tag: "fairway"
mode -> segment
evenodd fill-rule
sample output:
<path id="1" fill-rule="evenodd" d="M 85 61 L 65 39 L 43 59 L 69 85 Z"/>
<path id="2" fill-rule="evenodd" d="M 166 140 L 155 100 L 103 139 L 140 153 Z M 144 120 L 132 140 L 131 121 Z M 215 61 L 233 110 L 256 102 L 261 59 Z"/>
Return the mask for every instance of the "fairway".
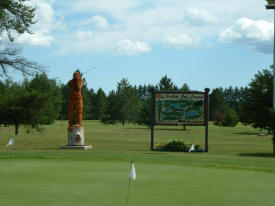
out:
<path id="1" fill-rule="evenodd" d="M 45 206 L 95 205 L 100 206 L 110 205 L 114 206 L 125 205 L 127 192 L 130 161 L 134 160 L 138 179 L 132 182 L 129 205 L 138 206 L 152 206 L 209 205 L 213 206 L 228 205 L 251 205 L 268 206 L 274 205 L 275 199 L 275 160 L 272 156 L 271 136 L 258 137 L 259 131 L 252 128 L 240 125 L 233 128 L 226 128 L 210 125 L 209 146 L 209 153 L 154 152 L 149 150 L 150 144 L 150 130 L 146 127 L 134 125 L 104 125 L 96 121 L 84 121 L 86 143 L 95 146 L 92 150 L 82 151 L 62 150 L 58 148 L 67 143 L 66 128 L 59 122 L 45 128 L 41 134 L 34 132 L 28 135 L 22 127 L 13 147 L 5 148 L 5 145 L 13 134 L 13 127 L 1 127 L 0 138 L 1 151 L 0 156 L 0 191 L 1 205 L 9 206 L 22 205 L 34 206 L 38 205 Z M 189 143 L 197 143 L 203 145 L 203 127 L 187 127 L 187 131 L 183 131 L 180 127 L 156 127 L 156 143 L 163 143 L 172 138 L 184 138 Z"/>

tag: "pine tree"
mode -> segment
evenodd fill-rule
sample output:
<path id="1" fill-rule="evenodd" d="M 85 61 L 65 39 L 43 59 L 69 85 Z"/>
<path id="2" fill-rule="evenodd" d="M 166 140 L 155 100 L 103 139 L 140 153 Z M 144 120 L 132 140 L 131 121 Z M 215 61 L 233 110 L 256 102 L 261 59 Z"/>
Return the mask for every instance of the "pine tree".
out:
<path id="1" fill-rule="evenodd" d="M 0 0 L 0 37 L 7 33 L 8 36 L 11 43 L 14 39 L 14 35 L 26 33 L 31 33 L 30 26 L 35 23 L 34 19 L 35 13 L 35 7 L 30 5 L 28 0 Z M 29 76 L 29 75 L 33 76 L 36 74 L 44 71 L 44 68 L 36 63 L 28 60 L 20 56 L 21 49 L 8 47 L 1 45 L 0 54 L 0 77 L 9 77 L 15 71 L 19 71 L 25 76 Z"/>

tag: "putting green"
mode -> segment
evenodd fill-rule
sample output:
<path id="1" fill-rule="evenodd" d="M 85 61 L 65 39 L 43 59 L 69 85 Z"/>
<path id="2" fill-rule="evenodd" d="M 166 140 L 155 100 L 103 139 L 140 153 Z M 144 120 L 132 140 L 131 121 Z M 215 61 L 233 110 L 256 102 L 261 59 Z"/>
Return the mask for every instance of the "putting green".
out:
<path id="1" fill-rule="evenodd" d="M 75 160 L 40 160 L 13 159 L 11 160 L 0 160 L 0 203 L 4 206 L 17 206 L 21 205 L 32 206 L 71 206 L 75 205 L 82 206 L 90 205 L 99 206 L 117 206 L 126 205 L 126 200 L 130 162 L 122 161 L 115 161 Z M 132 182 L 129 202 L 129 206 L 179 206 L 183 205 L 194 206 L 210 205 L 213 206 L 236 206 L 240 205 L 267 206 L 273 206 L 275 201 L 275 174 L 266 172 L 242 170 L 212 168 L 210 167 L 193 167 L 182 165 L 154 164 L 144 163 L 137 161 L 135 164 L 137 175 L 137 179 Z"/>

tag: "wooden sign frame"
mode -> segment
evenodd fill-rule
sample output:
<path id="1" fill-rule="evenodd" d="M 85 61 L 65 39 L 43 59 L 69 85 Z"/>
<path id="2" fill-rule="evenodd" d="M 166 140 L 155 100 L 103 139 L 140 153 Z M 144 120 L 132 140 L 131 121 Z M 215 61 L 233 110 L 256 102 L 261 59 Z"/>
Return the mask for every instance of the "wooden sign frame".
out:
<path id="1" fill-rule="evenodd" d="M 152 98 L 151 99 L 151 111 L 152 109 L 151 116 L 151 150 L 154 150 L 154 126 L 157 125 L 170 125 L 168 126 L 175 125 L 179 125 L 200 126 L 205 126 L 205 152 L 208 152 L 208 129 L 209 109 L 208 97 L 210 89 L 209 88 L 205 88 L 204 92 L 194 91 L 185 91 L 181 92 L 175 91 L 155 91 L 153 88 L 151 91 Z M 156 108 L 158 108 L 156 104 L 156 97 L 161 97 L 162 96 L 174 98 L 179 98 L 184 99 L 185 97 L 191 99 L 189 98 L 195 97 L 200 98 L 199 95 L 203 95 L 203 107 L 204 107 L 203 111 L 203 115 L 204 121 L 197 123 L 192 122 L 192 120 L 188 122 L 183 120 L 184 121 L 179 121 L 177 124 L 175 120 L 169 121 L 164 121 L 156 120 Z"/>

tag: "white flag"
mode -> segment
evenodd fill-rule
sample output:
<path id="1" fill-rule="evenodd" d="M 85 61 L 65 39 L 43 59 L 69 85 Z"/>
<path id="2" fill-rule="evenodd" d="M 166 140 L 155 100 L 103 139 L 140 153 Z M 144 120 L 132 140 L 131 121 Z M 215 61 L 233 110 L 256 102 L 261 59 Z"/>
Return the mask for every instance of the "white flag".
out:
<path id="1" fill-rule="evenodd" d="M 136 173 L 133 161 L 132 160 L 131 165 L 129 176 L 132 180 L 135 180 L 136 178 Z"/>
<path id="2" fill-rule="evenodd" d="M 11 138 L 6 146 L 6 147 L 10 146 L 14 144 L 14 138 Z"/>
<path id="3" fill-rule="evenodd" d="M 195 144 L 192 144 L 189 150 L 189 152 L 194 152 L 195 150 Z"/>

